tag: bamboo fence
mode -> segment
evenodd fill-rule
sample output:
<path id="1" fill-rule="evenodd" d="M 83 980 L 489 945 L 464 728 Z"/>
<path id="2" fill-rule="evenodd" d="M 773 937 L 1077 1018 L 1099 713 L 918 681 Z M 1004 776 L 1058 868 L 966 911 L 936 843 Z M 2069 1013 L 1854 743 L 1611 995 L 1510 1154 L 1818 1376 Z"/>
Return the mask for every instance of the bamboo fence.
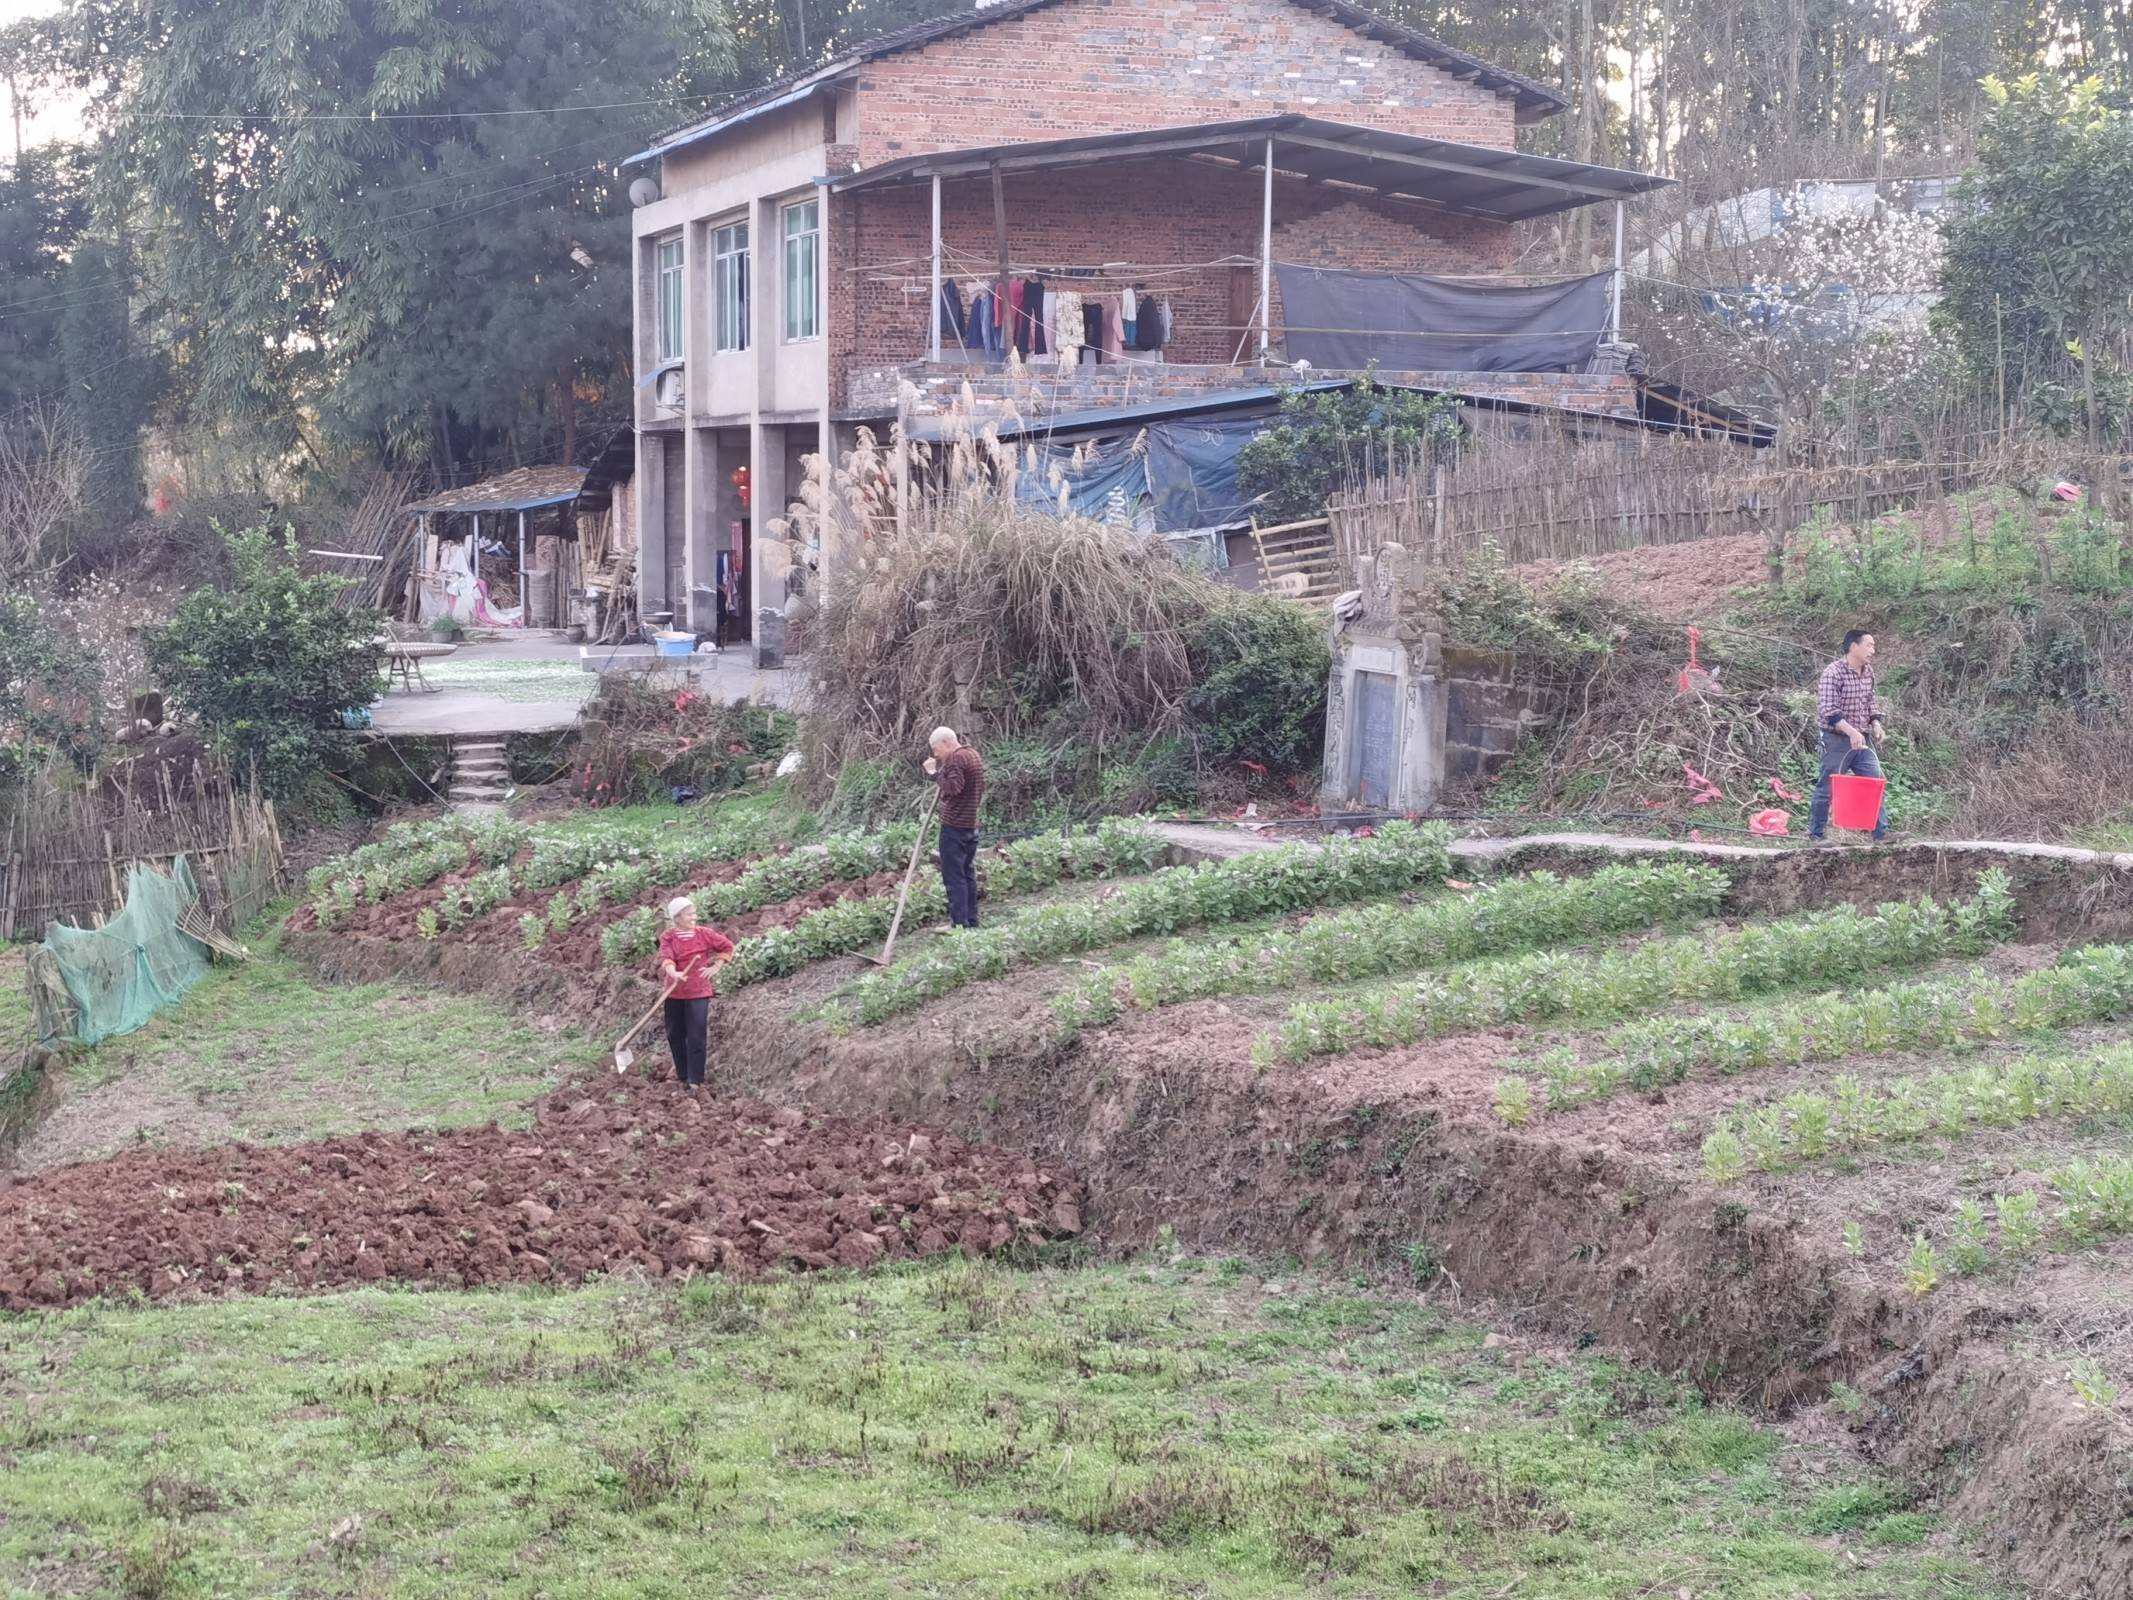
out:
<path id="1" fill-rule="evenodd" d="M 229 937 L 268 906 L 287 881 L 285 857 L 273 805 L 251 785 L 239 785 L 223 770 L 202 766 L 177 781 L 165 770 L 151 799 L 96 789 L 36 793 L 25 800 L 0 837 L 0 941 L 40 933 L 51 922 L 97 927 L 122 906 L 128 867 L 139 861 L 165 871 L 179 854 L 187 856 L 201 891 L 201 911 L 216 932 Z"/>
<path id="2" fill-rule="evenodd" d="M 1576 559 L 1636 548 L 1739 535 L 1762 536 L 1774 571 L 1796 531 L 1818 523 L 1860 525 L 1893 512 L 1928 508 L 1954 495 L 1997 481 L 2016 481 L 2042 460 L 2015 460 L 2002 441 L 1952 440 L 1920 458 L 1784 464 L 1712 444 L 1643 436 L 1625 442 L 1581 440 L 1566 435 L 1495 443 L 1462 451 L 1454 461 L 1407 463 L 1349 487 L 1329 502 L 1330 536 L 1337 562 L 1351 573 L 1358 558 L 1397 541 L 1432 564 L 1453 563 L 1488 544 L 1512 564 Z M 2096 461 L 2105 500 L 2117 497 L 2117 461 Z M 2054 458 L 2060 472 L 2079 469 L 2078 459 Z"/>

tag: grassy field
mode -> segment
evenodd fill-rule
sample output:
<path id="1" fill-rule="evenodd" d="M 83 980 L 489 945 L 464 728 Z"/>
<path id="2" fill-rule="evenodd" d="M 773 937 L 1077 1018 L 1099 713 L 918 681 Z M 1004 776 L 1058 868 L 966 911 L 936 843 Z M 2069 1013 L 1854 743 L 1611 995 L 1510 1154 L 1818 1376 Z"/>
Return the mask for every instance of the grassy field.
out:
<path id="1" fill-rule="evenodd" d="M 950 1262 L 873 1277 L 473 1295 L 374 1292 L 152 1310 L 114 1307 L 0 1323 L 0 1579 L 11 1590 L 187 1595 L 839 1596 L 1530 1595 L 1576 1600 L 1689 1593 L 1706 1600 L 1981 1600 L 1998 1592 L 1947 1555 L 1930 1520 L 1842 1461 L 1603 1361 L 1518 1352 L 1413 1302 L 1292 1273 L 1270 1282 L 1235 1261 L 1029 1270 Z"/>
<path id="2" fill-rule="evenodd" d="M 15 1053 L 29 1042 L 31 1019 L 26 982 L 27 946 L 18 944 L 0 945 L 0 1062 L 10 1061 Z"/>
<path id="3" fill-rule="evenodd" d="M 252 962 L 218 966 L 181 1005 L 134 1033 L 107 1041 L 66 1064 L 62 1102 L 26 1142 L 23 1153 L 33 1166 L 102 1155 L 135 1143 L 268 1142 L 377 1128 L 510 1121 L 517 1109 L 569 1073 L 597 1061 L 603 1049 L 567 1028 L 568 1019 L 509 1013 L 492 1001 L 396 981 L 328 989 L 283 954 L 271 922 L 248 935 Z"/>

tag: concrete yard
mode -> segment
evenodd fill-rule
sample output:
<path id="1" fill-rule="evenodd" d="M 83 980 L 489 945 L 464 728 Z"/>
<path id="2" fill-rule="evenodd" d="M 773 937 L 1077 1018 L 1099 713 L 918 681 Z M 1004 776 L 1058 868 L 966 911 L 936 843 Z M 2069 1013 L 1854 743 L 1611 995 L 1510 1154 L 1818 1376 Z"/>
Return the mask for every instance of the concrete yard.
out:
<path id="1" fill-rule="evenodd" d="M 393 687 L 370 707 L 373 730 L 391 736 L 441 736 L 551 732 L 570 728 L 598 687 L 602 669 L 617 670 L 636 652 L 578 645 L 552 637 L 470 641 L 448 657 L 424 661 L 422 670 L 429 692 Z M 743 648 L 712 655 L 697 655 L 659 668 L 657 681 L 695 690 L 719 700 L 790 706 L 805 682 L 794 670 L 757 671 Z"/>

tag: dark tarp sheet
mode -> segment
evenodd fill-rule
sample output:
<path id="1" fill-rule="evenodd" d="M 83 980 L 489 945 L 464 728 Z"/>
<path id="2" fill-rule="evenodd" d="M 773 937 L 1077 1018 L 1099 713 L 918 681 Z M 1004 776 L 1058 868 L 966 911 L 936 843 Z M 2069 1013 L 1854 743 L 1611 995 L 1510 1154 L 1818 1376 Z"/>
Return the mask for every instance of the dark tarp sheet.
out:
<path id="1" fill-rule="evenodd" d="M 1336 371 L 1359 371 L 1374 364 L 1388 371 L 1554 372 L 1583 370 L 1591 361 L 1606 327 L 1611 272 L 1539 287 L 1468 284 L 1420 275 L 1353 272 L 1277 264 L 1289 359 Z"/>
<path id="2" fill-rule="evenodd" d="M 1098 521 L 1116 520 L 1131 524 L 1142 499 L 1149 494 L 1148 466 L 1129 438 L 1078 447 L 1064 444 L 1034 446 L 1036 469 L 1024 468 L 1016 483 L 1018 498 L 1056 515 L 1061 512 L 1061 486 L 1068 495 L 1065 512 Z M 1114 491 L 1120 497 L 1114 505 Z"/>
<path id="3" fill-rule="evenodd" d="M 1148 470 L 1155 497 L 1157 527 L 1164 531 L 1221 527 L 1248 521 L 1251 503 L 1237 485 L 1237 457 L 1246 443 L 1279 420 L 1273 415 L 1160 423 L 1148 430 Z"/>
<path id="4" fill-rule="evenodd" d="M 1061 510 L 1061 486 L 1067 491 L 1066 510 L 1077 516 L 1134 523 L 1143 498 L 1152 501 L 1153 527 L 1163 534 L 1233 525 L 1248 520 L 1251 506 L 1237 485 L 1237 456 L 1246 443 L 1277 420 L 1270 415 L 1158 423 L 1129 437 L 1078 447 L 1066 444 L 1036 445 L 1037 469 L 1023 471 L 1017 485 L 1018 498 L 1056 514 Z"/>

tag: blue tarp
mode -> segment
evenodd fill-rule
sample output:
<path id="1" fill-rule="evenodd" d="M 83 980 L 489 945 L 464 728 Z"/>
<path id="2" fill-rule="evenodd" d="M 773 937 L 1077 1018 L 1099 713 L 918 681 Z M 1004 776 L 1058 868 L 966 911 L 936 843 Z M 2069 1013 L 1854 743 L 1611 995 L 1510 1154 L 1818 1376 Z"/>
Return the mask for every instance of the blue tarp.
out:
<path id="1" fill-rule="evenodd" d="M 1245 444 L 1277 419 L 1265 416 L 1158 423 L 1128 438 L 1077 447 L 1068 444 L 1036 445 L 1037 470 L 1024 470 L 1017 487 L 1020 499 L 1055 513 L 1060 510 L 1060 490 L 1052 480 L 1055 466 L 1062 475 L 1071 513 L 1099 520 L 1135 521 L 1144 501 L 1148 502 L 1156 532 L 1168 533 L 1236 525 L 1249 519 L 1250 504 L 1237 486 L 1237 456 Z"/>
<path id="2" fill-rule="evenodd" d="M 1033 446 L 1037 464 L 1033 471 L 1026 466 L 1017 481 L 1017 498 L 1054 514 L 1061 512 L 1061 487 L 1068 495 L 1065 512 L 1099 521 L 1114 520 L 1130 525 L 1150 488 L 1148 465 L 1129 438 L 1082 446 L 1055 444 Z M 1054 486 L 1055 468 L 1061 482 Z M 1026 463 L 1030 452 L 1027 448 L 1022 454 Z"/>
<path id="3" fill-rule="evenodd" d="M 1155 497 L 1156 527 L 1163 531 L 1229 526 L 1249 520 L 1251 506 L 1237 484 L 1237 456 L 1248 442 L 1280 419 L 1270 416 L 1168 422 L 1149 429 L 1148 470 Z"/>

